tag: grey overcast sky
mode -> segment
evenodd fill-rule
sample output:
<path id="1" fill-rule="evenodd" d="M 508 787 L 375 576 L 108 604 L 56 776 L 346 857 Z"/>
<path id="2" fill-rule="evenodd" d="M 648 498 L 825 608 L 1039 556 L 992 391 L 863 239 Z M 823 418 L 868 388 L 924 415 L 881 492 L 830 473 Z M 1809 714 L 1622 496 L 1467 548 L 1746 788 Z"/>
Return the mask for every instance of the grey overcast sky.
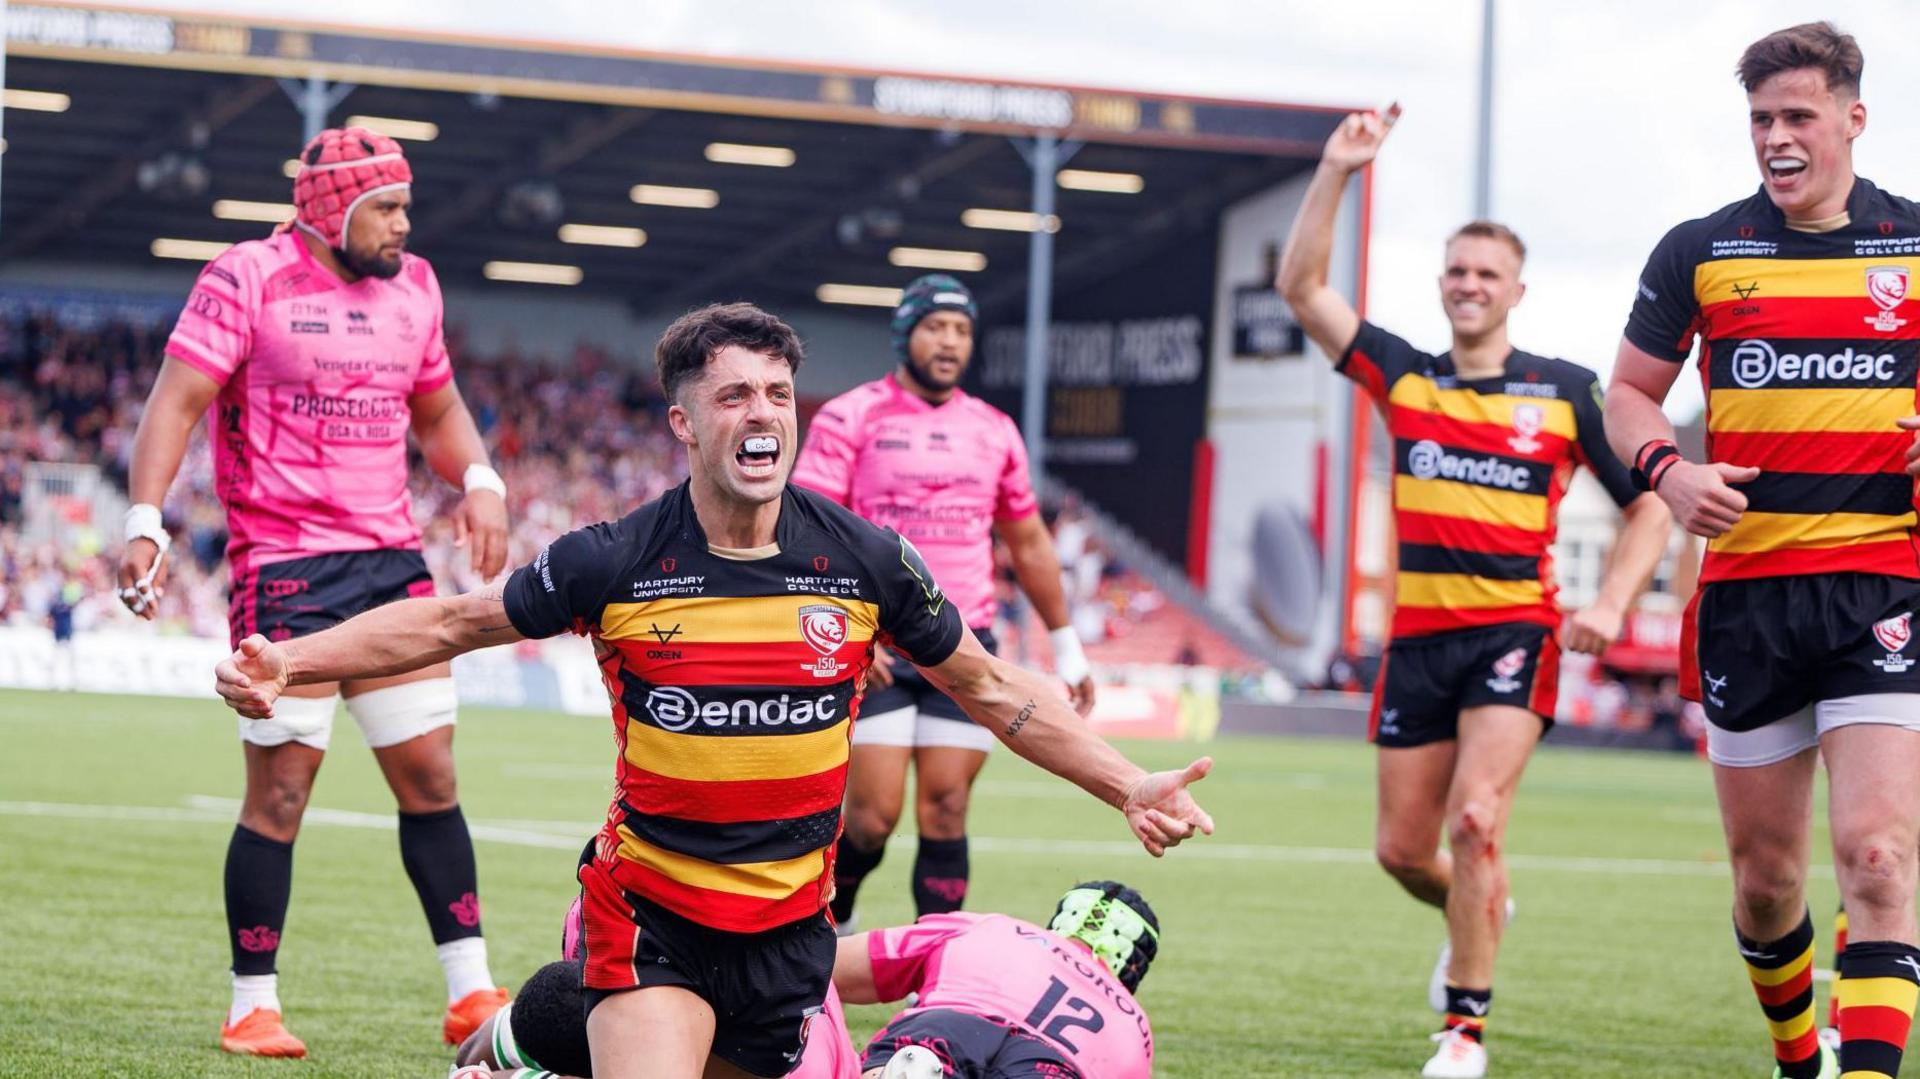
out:
<path id="1" fill-rule="evenodd" d="M 906 0 L 653 0 L 623 4 L 582 0 L 334 0 L 312 14 L 334 21 L 659 49 L 1363 107 L 1400 100 L 1406 111 L 1377 167 L 1370 304 L 1371 316 L 1430 348 L 1447 343 L 1435 283 L 1444 236 L 1470 214 L 1481 0 L 1367 0 L 1349 5 L 1313 0 L 1048 0 L 985 0 L 938 4 Z M 1920 66 L 1910 60 L 1914 0 L 1578 0 L 1508 0 L 1499 7 L 1493 214 L 1517 229 L 1529 245 L 1528 296 L 1514 316 L 1514 337 L 1527 348 L 1609 370 L 1636 275 L 1648 250 L 1667 228 L 1749 194 L 1759 182 L 1746 137 L 1744 98 L 1731 70 L 1742 47 L 1767 31 L 1826 17 L 1858 37 L 1865 53 L 1869 128 L 1855 149 L 1858 171 L 1899 194 L 1920 194 Z M 274 0 L 120 0 L 130 5 L 284 16 L 288 6 Z M 1682 378 L 1670 410 L 1684 419 L 1700 408 L 1696 380 Z"/>

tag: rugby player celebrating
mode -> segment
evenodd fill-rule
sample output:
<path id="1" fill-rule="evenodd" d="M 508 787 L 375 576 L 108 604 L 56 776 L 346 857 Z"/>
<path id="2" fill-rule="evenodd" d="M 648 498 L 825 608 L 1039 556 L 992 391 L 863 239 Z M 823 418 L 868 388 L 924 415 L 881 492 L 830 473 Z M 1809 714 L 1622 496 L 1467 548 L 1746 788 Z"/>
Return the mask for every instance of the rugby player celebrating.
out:
<path id="1" fill-rule="evenodd" d="M 1378 403 L 1394 441 L 1394 511 L 1400 550 L 1392 635 L 1376 685 L 1369 735 L 1379 748 L 1377 855 L 1382 867 L 1416 898 L 1445 910 L 1449 937 L 1429 986 L 1430 1004 L 1447 1017 L 1423 1076 L 1479 1077 L 1487 1067 L 1483 1038 L 1498 944 L 1510 909 L 1502 850 L 1509 808 L 1525 764 L 1553 718 L 1561 647 L 1596 655 L 1617 639 L 1626 613 L 1652 573 L 1670 534 L 1670 519 L 1657 499 L 1638 494 L 1604 438 L 1596 376 L 1584 367 L 1519 351 L 1508 344 L 1507 314 L 1522 299 L 1524 247 L 1506 226 L 1475 220 L 1448 240 L 1439 296 L 1452 328 L 1452 349 L 1437 357 L 1366 321 L 1326 282 L 1336 211 L 1349 176 L 1372 162 L 1399 112 L 1396 105 L 1385 114 L 1351 114 L 1329 139 L 1287 240 L 1276 283 L 1310 338 Z M 1550 559 L 1558 505 L 1578 464 L 1591 468 L 1626 517 L 1594 604 L 1562 619 Z M 1443 827 L 1450 850 L 1438 850 Z"/>
<path id="2" fill-rule="evenodd" d="M 193 426 L 207 414 L 219 496 L 227 510 L 231 638 L 295 639 L 392 600 L 434 593 L 407 491 L 407 433 L 411 430 L 434 473 L 466 490 L 454 524 L 482 577 L 496 576 L 507 557 L 504 487 L 452 379 L 437 279 L 426 261 L 406 251 L 411 171 L 397 142 L 363 128 L 325 130 L 305 146 L 293 190 L 297 221 L 267 239 L 237 244 L 204 268 L 165 348 L 166 356 L 134 437 L 121 596 L 135 613 L 151 619 L 164 584 L 168 540 L 159 509 L 178 470 Z M 245 794 L 224 867 L 234 995 L 220 1044 L 231 1053 L 303 1057 L 307 1049 L 283 1025 L 275 967 L 290 895 L 293 844 L 330 736 L 337 696 L 343 695 L 398 802 L 401 857 L 422 904 L 446 975 L 449 1003 L 441 1033 L 456 1045 L 507 998 L 488 971 L 472 843 L 457 800 L 452 738 L 458 702 L 448 666 L 443 661 L 386 677 L 350 676 L 304 684 L 279 703 L 272 720 L 238 724 L 246 765 Z"/>
<path id="3" fill-rule="evenodd" d="M 834 962 L 835 936 L 827 914 L 853 719 L 875 647 L 892 645 L 1013 749 L 1123 811 L 1135 835 L 1154 855 L 1213 824 L 1186 790 L 1212 767 L 1205 757 L 1178 771 L 1146 774 L 1093 734 L 1043 679 L 991 657 L 970 634 L 910 543 L 815 493 L 786 484 L 797 425 L 794 378 L 803 350 L 790 326 L 748 304 L 696 310 L 670 325 L 655 351 L 673 433 L 689 449 L 690 481 L 619 520 L 568 533 L 504 582 L 459 597 L 414 599 L 374 610 L 320 634 L 279 643 L 251 636 L 217 670 L 218 691 L 244 717 L 270 719 L 286 686 L 409 671 L 479 647 L 570 631 L 592 637 L 609 693 L 618 747 L 615 802 L 580 878 L 585 898 L 585 975 L 592 1068 L 599 1079 L 785 1076 L 800 1056 L 807 1019 L 821 1007 Z"/>
<path id="4" fill-rule="evenodd" d="M 1733 870 L 1735 938 L 1768 1021 L 1779 1077 L 1897 1075 L 1920 983 L 1914 906 L 1916 849 L 1920 842 L 1920 673 L 1911 640 L 1920 573 L 1912 474 L 1920 473 L 1915 392 L 1920 313 L 1904 302 L 1920 241 L 1920 207 L 1854 175 L 1851 148 L 1868 118 L 1859 96 L 1863 59 L 1855 40 L 1824 22 L 1777 31 L 1747 47 L 1736 68 L 1749 106 L 1749 134 L 1762 182 L 1756 194 L 1667 232 L 1648 259 L 1618 353 L 1607 410 L 1608 437 L 1688 530 L 1709 540 L 1682 644 L 1683 686 L 1705 708 L 1710 756 Z M 1816 1037 L 1813 983 L 1814 932 L 1804 895 L 1816 759 L 1824 758 L 1828 774 L 1832 844 L 1849 937 L 1838 962 L 1839 1059 Z M 1697 339 L 1707 399 L 1708 462 L 1680 458 L 1661 406 Z"/>

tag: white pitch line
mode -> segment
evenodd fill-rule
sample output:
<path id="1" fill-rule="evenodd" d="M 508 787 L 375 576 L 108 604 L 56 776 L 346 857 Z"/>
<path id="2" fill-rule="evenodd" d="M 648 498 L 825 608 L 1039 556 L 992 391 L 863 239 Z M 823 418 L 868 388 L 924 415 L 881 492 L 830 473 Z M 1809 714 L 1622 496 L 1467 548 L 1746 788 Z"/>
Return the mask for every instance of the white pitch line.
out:
<path id="1" fill-rule="evenodd" d="M 193 794 L 184 808 L 0 801 L 0 816 L 192 823 L 231 823 L 239 805 L 237 800 Z M 1582 874 L 1723 877 L 1730 872 L 1724 863 L 1670 859 L 1584 857 L 1521 853 L 1508 855 L 1507 862 L 1514 869 Z M 1203 838 L 1189 842 L 1171 856 L 1177 859 L 1234 862 L 1367 865 L 1375 860 L 1369 849 L 1221 843 Z M 470 832 L 475 839 L 543 849 L 577 850 L 595 824 L 588 821 L 469 821 Z M 1047 857 L 1069 854 L 1104 857 L 1131 857 L 1142 853 L 1138 844 L 1130 841 L 1003 837 L 970 835 L 972 849 L 987 853 Z M 309 807 L 304 817 L 305 823 L 387 831 L 397 827 L 394 815 Z M 1813 865 L 1809 875 L 1822 879 L 1833 879 L 1831 865 Z M 890 844 L 903 846 L 918 843 L 913 835 L 899 835 Z"/>

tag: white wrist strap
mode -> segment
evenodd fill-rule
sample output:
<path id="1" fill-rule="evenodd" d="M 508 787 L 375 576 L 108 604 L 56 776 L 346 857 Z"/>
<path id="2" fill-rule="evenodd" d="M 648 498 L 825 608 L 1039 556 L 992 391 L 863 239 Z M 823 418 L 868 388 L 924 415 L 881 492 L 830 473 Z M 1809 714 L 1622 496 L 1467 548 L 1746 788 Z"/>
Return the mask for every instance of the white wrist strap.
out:
<path id="1" fill-rule="evenodd" d="M 1048 635 L 1054 655 L 1054 666 L 1057 676 L 1070 685 L 1077 685 L 1090 674 L 1090 668 L 1077 633 L 1070 625 L 1049 631 Z"/>
<path id="2" fill-rule="evenodd" d="M 128 542 L 137 539 L 146 539 L 156 544 L 162 554 L 170 548 L 170 536 L 164 528 L 161 512 L 158 507 L 150 504 L 135 504 L 126 511 L 124 519 L 124 540 Z"/>
<path id="3" fill-rule="evenodd" d="M 472 463 L 466 467 L 463 477 L 462 486 L 465 493 L 481 490 L 492 491 L 504 499 L 506 495 L 506 487 L 500 475 L 488 465 L 480 463 Z"/>

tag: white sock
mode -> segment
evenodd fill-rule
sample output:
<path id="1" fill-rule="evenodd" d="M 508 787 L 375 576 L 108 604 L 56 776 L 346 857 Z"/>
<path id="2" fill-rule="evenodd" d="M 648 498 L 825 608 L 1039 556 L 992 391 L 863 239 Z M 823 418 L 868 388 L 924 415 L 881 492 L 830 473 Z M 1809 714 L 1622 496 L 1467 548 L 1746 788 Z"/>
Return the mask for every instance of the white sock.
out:
<path id="1" fill-rule="evenodd" d="M 476 936 L 454 940 L 437 946 L 437 953 L 447 980 L 449 1003 L 455 1003 L 475 991 L 496 988 L 488 966 L 485 938 Z"/>
<path id="2" fill-rule="evenodd" d="M 232 978 L 233 995 L 227 1022 L 229 1026 L 236 1024 L 253 1010 L 262 1008 L 280 1012 L 281 1007 L 277 994 L 277 974 L 243 976 L 235 974 Z"/>

